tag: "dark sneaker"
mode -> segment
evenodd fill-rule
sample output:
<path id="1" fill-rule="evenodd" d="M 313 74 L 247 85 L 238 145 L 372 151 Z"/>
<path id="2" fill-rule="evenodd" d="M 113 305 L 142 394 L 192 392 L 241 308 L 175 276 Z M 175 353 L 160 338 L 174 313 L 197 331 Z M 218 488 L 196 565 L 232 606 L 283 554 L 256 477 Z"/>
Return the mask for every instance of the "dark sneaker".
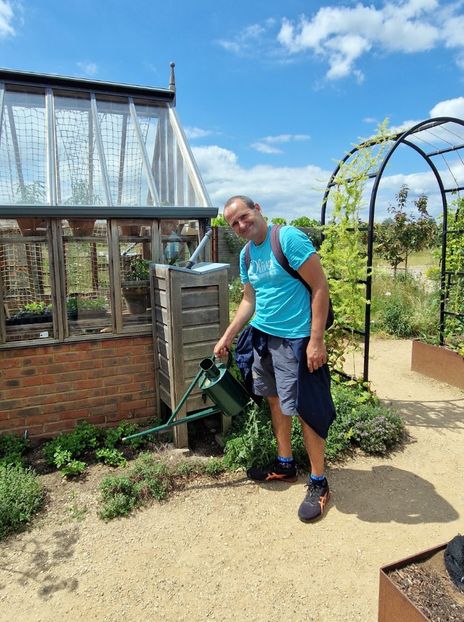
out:
<path id="1" fill-rule="evenodd" d="M 297 470 L 294 462 L 289 466 L 283 466 L 277 459 L 272 463 L 264 467 L 253 467 L 247 470 L 247 477 L 252 480 L 259 481 L 268 481 L 277 480 L 291 482 L 297 482 Z"/>
<path id="2" fill-rule="evenodd" d="M 320 483 L 309 479 L 307 486 L 308 489 L 305 498 L 301 504 L 298 511 L 298 517 L 304 522 L 310 522 L 320 518 L 323 514 L 326 505 L 330 497 L 329 486 L 326 478 Z"/>

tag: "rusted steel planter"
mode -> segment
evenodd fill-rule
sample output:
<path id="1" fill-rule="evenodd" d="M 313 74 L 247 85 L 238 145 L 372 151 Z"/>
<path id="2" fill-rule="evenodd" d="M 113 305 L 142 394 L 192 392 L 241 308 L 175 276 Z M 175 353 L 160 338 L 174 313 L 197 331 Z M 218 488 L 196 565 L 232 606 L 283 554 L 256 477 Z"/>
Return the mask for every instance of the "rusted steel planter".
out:
<path id="1" fill-rule="evenodd" d="M 412 343 L 411 370 L 462 389 L 464 389 L 464 357 L 457 353 L 443 346 L 437 346 L 425 343 L 415 339 Z"/>
<path id="2" fill-rule="evenodd" d="M 379 588 L 379 599 L 378 622 L 431 622 L 407 596 L 402 592 L 401 588 L 394 583 L 388 575 L 394 571 L 403 568 L 412 564 L 422 562 L 439 552 L 446 549 L 447 544 L 442 544 L 391 564 L 384 566 L 380 569 Z"/>

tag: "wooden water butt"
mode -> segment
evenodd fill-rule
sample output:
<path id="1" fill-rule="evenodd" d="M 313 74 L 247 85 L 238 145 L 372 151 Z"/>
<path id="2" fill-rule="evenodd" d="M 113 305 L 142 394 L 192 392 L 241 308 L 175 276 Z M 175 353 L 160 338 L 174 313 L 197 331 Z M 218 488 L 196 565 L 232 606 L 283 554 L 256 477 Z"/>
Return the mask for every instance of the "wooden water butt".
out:
<path id="1" fill-rule="evenodd" d="M 163 405 L 171 411 L 178 405 L 199 370 L 199 363 L 205 358 L 212 356 L 214 346 L 226 328 L 229 320 L 228 264 L 214 263 L 200 263 L 189 269 L 162 264 L 152 264 L 150 268 L 152 318 L 154 346 L 156 385 L 159 413 L 167 412 Z M 209 401 L 205 402 L 199 388 L 195 388 L 176 418 L 180 418 L 197 410 L 214 405 Z M 175 446 L 179 448 L 188 447 L 188 431 L 186 423 L 173 428 Z M 222 414 L 222 431 L 224 432 L 230 423 L 230 419 Z"/>

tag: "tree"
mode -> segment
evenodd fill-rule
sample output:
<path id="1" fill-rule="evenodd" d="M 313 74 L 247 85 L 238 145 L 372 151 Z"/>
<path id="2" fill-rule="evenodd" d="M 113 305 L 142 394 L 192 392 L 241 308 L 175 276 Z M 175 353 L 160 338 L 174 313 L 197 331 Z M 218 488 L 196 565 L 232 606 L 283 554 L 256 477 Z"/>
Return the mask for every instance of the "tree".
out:
<path id="1" fill-rule="evenodd" d="M 280 224 L 282 225 L 286 225 L 287 223 L 286 219 L 281 217 L 275 217 L 271 219 L 271 223 L 276 225 Z"/>
<path id="2" fill-rule="evenodd" d="M 433 245 L 436 234 L 436 223 L 427 210 L 427 204 L 428 200 L 426 195 L 420 195 L 418 199 L 413 201 L 418 213 L 417 216 L 406 212 L 408 201 L 409 189 L 408 185 L 403 185 L 396 196 L 397 204 L 389 206 L 388 211 L 393 216 L 377 226 L 375 230 L 377 243 L 376 250 L 392 266 L 395 277 L 399 263 L 404 262 L 406 272 L 408 268 L 408 259 L 411 253 L 420 251 Z"/>

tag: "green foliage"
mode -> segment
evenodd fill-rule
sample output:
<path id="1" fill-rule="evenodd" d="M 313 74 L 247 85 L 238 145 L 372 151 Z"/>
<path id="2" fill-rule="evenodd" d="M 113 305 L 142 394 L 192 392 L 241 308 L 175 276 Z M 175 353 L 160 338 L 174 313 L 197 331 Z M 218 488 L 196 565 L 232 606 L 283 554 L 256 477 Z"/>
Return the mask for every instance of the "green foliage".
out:
<path id="1" fill-rule="evenodd" d="M 373 284 L 372 329 L 401 338 L 409 338 L 420 337 L 424 335 L 434 336 L 438 334 L 439 293 L 437 284 L 426 285 L 422 279 L 409 273 L 397 274 L 396 278 L 386 273 L 375 273 Z"/>
<path id="2" fill-rule="evenodd" d="M 234 418 L 232 426 L 224 450 L 224 462 L 227 468 L 244 468 L 262 465 L 272 461 L 276 453 L 276 444 L 271 425 L 269 410 L 266 401 L 259 406 L 254 404 L 242 414 Z"/>
<path id="3" fill-rule="evenodd" d="M 287 223 L 286 219 L 281 217 L 275 217 L 271 219 L 271 223 L 275 225 L 286 225 Z"/>
<path id="4" fill-rule="evenodd" d="M 114 475 L 104 478 L 100 487 L 102 495 L 102 507 L 99 513 L 100 517 L 106 520 L 130 513 L 133 509 L 141 506 L 153 499 L 160 501 L 166 497 L 171 485 L 172 475 L 165 464 L 156 457 L 147 453 L 140 455 L 128 473 L 120 476 Z"/>
<path id="5" fill-rule="evenodd" d="M 419 215 L 408 214 L 406 210 L 408 201 L 409 187 L 403 184 L 397 196 L 397 205 L 390 205 L 388 211 L 394 216 L 375 227 L 376 251 L 389 262 L 393 269 L 395 275 L 399 264 L 404 262 L 406 271 L 408 267 L 408 258 L 412 252 L 418 252 L 433 245 L 436 239 L 437 229 L 435 221 L 427 212 L 427 197 L 423 195 L 413 202 Z"/>
<path id="6" fill-rule="evenodd" d="M 96 456 L 97 460 L 106 464 L 113 467 L 118 467 L 125 466 L 127 462 L 122 452 L 114 448 L 101 448 L 96 450 Z"/>
<path id="7" fill-rule="evenodd" d="M 376 396 L 360 385 L 354 384 L 341 384 L 333 383 L 332 393 L 337 416 L 329 431 L 326 446 L 326 459 L 334 463 L 355 447 L 359 447 L 367 453 L 380 454 L 385 453 L 400 441 L 404 434 L 404 425 L 401 418 L 380 403 Z M 259 406 L 254 405 L 244 414 L 236 417 L 225 446 L 224 464 L 229 468 L 246 468 L 270 463 L 276 456 L 276 446 L 267 405 Z M 308 459 L 300 426 L 295 418 L 292 428 L 292 444 L 294 457 L 301 468 L 308 468 Z M 373 434 L 369 439 L 365 434 L 366 430 Z"/>
<path id="8" fill-rule="evenodd" d="M 217 214 L 219 215 L 211 220 L 211 225 L 214 227 L 229 227 L 229 225 L 225 218 L 223 214 Z"/>
<path id="9" fill-rule="evenodd" d="M 11 533 L 17 531 L 30 521 L 43 505 L 44 497 L 44 491 L 37 477 L 30 471 L 16 465 L 0 465 L 0 539 L 4 538 Z"/>
<path id="10" fill-rule="evenodd" d="M 54 454 L 53 460 L 55 465 L 64 477 L 74 477 L 82 474 L 86 468 L 86 464 L 85 462 L 74 459 L 70 451 L 58 447 Z"/>
<path id="11" fill-rule="evenodd" d="M 87 298 L 79 296 L 72 296 L 67 299 L 67 310 L 70 312 L 77 312 L 80 310 L 90 310 L 99 311 L 106 310 L 108 304 L 106 298 L 103 297 Z"/>
<path id="12" fill-rule="evenodd" d="M 329 280 L 332 302 L 334 309 L 335 323 L 325 335 L 331 368 L 342 368 L 346 351 L 359 347 L 355 332 L 364 329 L 365 287 L 360 283 L 367 278 L 366 246 L 362 223 L 360 217 L 364 188 L 371 172 L 377 169 L 388 146 L 389 134 L 384 123 L 379 128 L 378 134 L 369 141 L 370 146 L 358 150 L 346 162 L 342 163 L 334 181 L 329 197 L 332 208 L 330 221 L 324 228 L 325 238 L 320 250 L 320 256 Z"/>
<path id="13" fill-rule="evenodd" d="M 464 223 L 464 196 L 454 200 L 448 211 L 448 229 L 446 255 L 446 269 L 452 273 L 445 279 L 446 310 L 458 314 L 463 314 L 464 286 L 464 243 L 463 239 Z M 464 356 L 464 317 L 448 315 L 445 319 L 445 342 L 447 346 L 455 350 Z"/>
<path id="14" fill-rule="evenodd" d="M 63 450 L 69 452 L 71 459 L 80 457 L 88 451 L 96 449 L 99 445 L 102 434 L 99 429 L 85 421 L 79 422 L 71 433 L 63 433 L 45 444 L 43 448 L 43 453 L 45 458 L 50 465 L 57 466 L 55 458 L 55 454 L 57 450 Z"/>
<path id="15" fill-rule="evenodd" d="M 122 439 L 138 432 L 139 430 L 139 426 L 131 421 L 122 421 L 117 427 L 106 430 L 104 443 L 105 447 L 113 448 L 118 444 L 122 442 Z M 150 442 L 154 440 L 154 435 L 148 434 L 125 441 L 125 445 L 132 447 L 134 449 L 139 449 L 145 447 Z M 154 425 L 157 425 L 157 421 Z"/>
<path id="16" fill-rule="evenodd" d="M 237 305 L 241 302 L 243 293 L 243 287 L 240 281 L 240 277 L 236 277 L 238 278 L 233 279 L 229 286 L 229 302 Z"/>
<path id="17" fill-rule="evenodd" d="M 316 219 L 307 217 L 308 216 L 301 216 L 289 222 L 291 223 L 289 224 L 296 227 L 311 228 L 318 228 L 320 227 L 320 223 Z"/>
<path id="18" fill-rule="evenodd" d="M 125 276 L 125 280 L 130 281 L 145 281 L 149 280 L 149 261 L 136 256 L 131 258 L 130 266 Z"/>
<path id="19" fill-rule="evenodd" d="M 27 448 L 28 444 L 26 439 L 20 436 L 11 434 L 0 434 L 0 466 L 12 465 L 21 466 L 23 463 L 23 455 Z"/>
<path id="20" fill-rule="evenodd" d="M 223 459 L 219 458 L 209 458 L 204 464 L 204 473 L 211 477 L 216 477 L 224 472 L 226 469 Z"/>
<path id="21" fill-rule="evenodd" d="M 30 313 L 42 314 L 46 312 L 51 310 L 52 306 L 45 303 L 45 302 L 39 301 L 25 304 L 22 308 L 23 311 Z"/>

